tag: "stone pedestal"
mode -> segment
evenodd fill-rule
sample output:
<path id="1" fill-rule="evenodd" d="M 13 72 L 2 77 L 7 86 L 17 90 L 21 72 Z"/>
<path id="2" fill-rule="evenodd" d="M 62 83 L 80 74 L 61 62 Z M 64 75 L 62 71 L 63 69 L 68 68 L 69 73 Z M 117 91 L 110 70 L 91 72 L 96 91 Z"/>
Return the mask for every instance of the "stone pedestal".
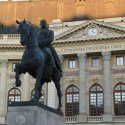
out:
<path id="1" fill-rule="evenodd" d="M 58 112 L 58 111 L 54 109 L 44 105 L 40 103 L 30 102 L 17 102 L 19 103 L 15 102 L 17 103 L 11 103 L 8 108 L 7 123 L 7 125 L 65 125 L 65 122 L 62 112 Z"/>

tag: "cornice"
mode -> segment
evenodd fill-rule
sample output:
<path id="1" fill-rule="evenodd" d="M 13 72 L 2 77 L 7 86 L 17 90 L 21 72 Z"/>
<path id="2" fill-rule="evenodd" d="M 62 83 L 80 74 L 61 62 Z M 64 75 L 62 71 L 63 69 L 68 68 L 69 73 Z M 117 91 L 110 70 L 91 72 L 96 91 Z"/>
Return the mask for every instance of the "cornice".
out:
<path id="1" fill-rule="evenodd" d="M 9 51 L 11 50 L 12 51 L 18 51 L 22 50 L 20 51 L 24 50 L 25 47 L 21 46 L 17 46 L 7 45 L 1 45 L 0 47 L 0 51 L 6 51 L 4 50 Z"/>

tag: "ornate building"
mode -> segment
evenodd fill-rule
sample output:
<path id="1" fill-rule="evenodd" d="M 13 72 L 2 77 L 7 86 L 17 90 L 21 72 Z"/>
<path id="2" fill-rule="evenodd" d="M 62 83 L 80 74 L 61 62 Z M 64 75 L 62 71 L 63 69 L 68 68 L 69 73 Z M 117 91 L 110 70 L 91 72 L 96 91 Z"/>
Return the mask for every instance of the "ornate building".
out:
<path id="1" fill-rule="evenodd" d="M 88 125 L 92 124 L 103 125 L 125 125 L 125 59 L 125 19 L 121 17 L 117 18 L 103 19 L 94 20 L 90 20 L 71 22 L 56 22 L 50 24 L 50 28 L 55 31 L 55 37 L 53 45 L 56 49 L 61 60 L 63 72 L 63 76 L 61 81 L 62 97 L 63 107 L 62 107 L 67 125 L 76 125 L 83 124 Z M 27 74 L 21 75 L 22 85 L 20 88 L 15 87 L 15 74 L 13 70 L 16 62 L 20 61 L 24 49 L 19 42 L 20 38 L 19 34 L 11 34 L 0 34 L 0 124 L 5 124 L 7 115 L 7 106 L 8 102 L 15 101 L 26 101 L 31 99 L 34 92 L 34 84 L 35 82 L 33 78 Z M 41 102 L 50 106 L 56 108 L 58 104 L 57 103 L 56 92 L 54 84 L 44 84 L 42 92 L 43 94 L 40 100 Z"/>
<path id="2" fill-rule="evenodd" d="M 102 18 L 121 17 L 125 15 L 125 6 L 124 8 L 125 1 L 123 0 L 0 0 L 0 13 L 1 11 L 0 19 L 0 23 L 2 23 L 5 25 L 10 25 L 15 24 L 15 20 L 18 19 L 24 19 L 24 18 L 31 21 L 32 23 L 37 24 L 41 18 L 43 18 L 47 19 L 48 22 L 52 22 L 52 20 L 55 20 L 60 19 L 64 21 L 68 20 L 72 21 L 74 20 Z"/>

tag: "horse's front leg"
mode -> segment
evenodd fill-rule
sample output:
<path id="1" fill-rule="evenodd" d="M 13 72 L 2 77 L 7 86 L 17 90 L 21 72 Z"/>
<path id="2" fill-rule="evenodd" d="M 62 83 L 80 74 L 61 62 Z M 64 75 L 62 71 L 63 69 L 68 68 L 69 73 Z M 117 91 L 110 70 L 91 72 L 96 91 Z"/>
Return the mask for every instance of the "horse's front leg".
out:
<path id="1" fill-rule="evenodd" d="M 60 79 L 58 75 L 56 73 L 53 77 L 52 75 L 52 79 L 54 82 L 55 86 L 57 90 L 58 100 L 58 106 L 57 110 L 60 111 L 61 111 L 62 103 L 61 104 L 61 99 L 62 95 L 61 92 Z"/>
<path id="2" fill-rule="evenodd" d="M 36 78 L 35 89 L 34 97 L 30 100 L 33 101 L 39 101 L 39 99 L 40 99 L 42 94 L 41 93 L 41 82 L 43 71 L 41 67 L 39 67 L 36 74 Z"/>
<path id="3" fill-rule="evenodd" d="M 21 86 L 21 81 L 19 77 L 19 76 L 21 73 L 21 64 L 20 63 L 16 63 L 14 71 L 16 74 L 15 75 L 15 79 L 16 79 L 15 83 L 17 87 Z"/>

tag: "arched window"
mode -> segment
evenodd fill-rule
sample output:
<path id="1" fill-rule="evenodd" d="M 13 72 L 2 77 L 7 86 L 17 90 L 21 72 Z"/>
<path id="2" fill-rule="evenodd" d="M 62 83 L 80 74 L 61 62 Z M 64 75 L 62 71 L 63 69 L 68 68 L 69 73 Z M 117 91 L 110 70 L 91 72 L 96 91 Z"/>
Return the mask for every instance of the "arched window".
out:
<path id="1" fill-rule="evenodd" d="M 90 107 L 89 105 L 90 109 L 89 107 L 90 111 L 90 115 L 93 116 L 99 116 L 103 114 L 103 90 L 101 86 L 97 84 L 96 84 L 91 87 L 89 92 L 90 94 L 89 93 L 90 99 Z"/>
<path id="2" fill-rule="evenodd" d="M 74 116 L 79 114 L 79 91 L 77 87 L 73 85 L 71 86 L 69 86 L 66 90 L 66 116 Z"/>
<path id="3" fill-rule="evenodd" d="M 39 102 L 43 103 L 44 105 L 44 91 L 42 90 L 41 92 L 42 94 L 41 99 L 40 97 Z M 35 91 L 35 89 L 33 89 L 31 93 L 31 98 L 33 98 Z"/>
<path id="4" fill-rule="evenodd" d="M 9 90 L 8 95 L 8 101 L 14 102 L 18 102 L 21 101 L 21 93 L 19 89 L 17 88 L 13 88 Z"/>
<path id="5" fill-rule="evenodd" d="M 117 84 L 114 88 L 114 109 L 115 115 L 125 115 L 125 84 L 121 83 Z"/>

